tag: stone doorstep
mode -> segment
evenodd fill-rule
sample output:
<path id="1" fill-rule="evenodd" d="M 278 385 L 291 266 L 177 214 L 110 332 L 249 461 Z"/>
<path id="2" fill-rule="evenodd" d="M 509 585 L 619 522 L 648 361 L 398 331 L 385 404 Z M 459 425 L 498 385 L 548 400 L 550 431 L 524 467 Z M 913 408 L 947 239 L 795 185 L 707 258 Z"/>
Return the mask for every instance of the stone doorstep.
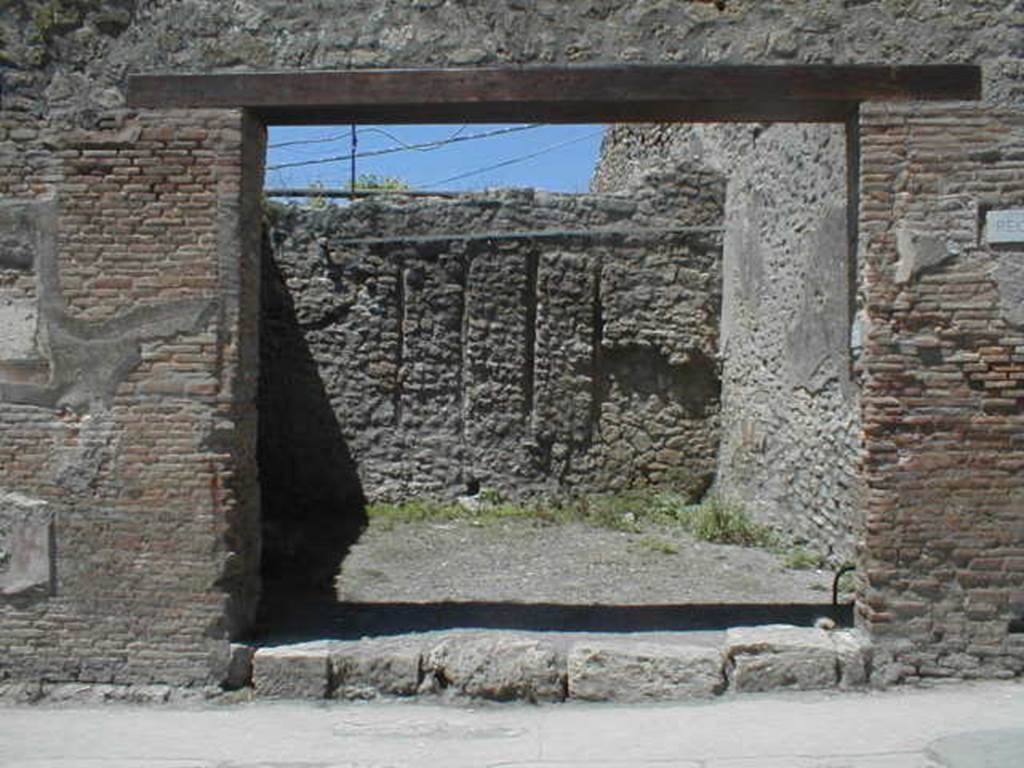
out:
<path id="1" fill-rule="evenodd" d="M 728 629 L 723 647 L 635 639 L 630 636 L 608 636 L 570 642 L 567 652 L 546 638 L 512 632 L 476 631 L 348 641 L 328 641 L 269 647 L 233 646 L 229 687 L 241 687 L 248 671 L 256 696 L 278 698 L 349 699 L 440 694 L 492 700 L 561 701 L 568 699 L 623 702 L 668 701 L 713 697 L 726 691 L 743 692 L 848 688 L 866 685 L 870 677 L 871 645 L 859 630 L 826 630 L 782 625 Z"/>
<path id="2" fill-rule="evenodd" d="M 857 630 L 826 630 L 788 625 L 766 625 L 755 627 L 734 628 L 727 631 L 724 652 L 730 688 L 738 692 L 757 692 L 779 690 L 807 690 L 859 686 L 868 683 L 871 659 L 870 644 L 865 635 Z"/>

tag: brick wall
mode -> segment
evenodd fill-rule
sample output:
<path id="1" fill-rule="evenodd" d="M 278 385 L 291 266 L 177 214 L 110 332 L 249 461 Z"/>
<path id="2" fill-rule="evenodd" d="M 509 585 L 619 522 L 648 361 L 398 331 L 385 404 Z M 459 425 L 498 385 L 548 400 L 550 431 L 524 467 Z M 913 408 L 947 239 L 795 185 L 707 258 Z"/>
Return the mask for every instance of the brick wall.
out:
<path id="1" fill-rule="evenodd" d="M 1024 132 L 1018 111 L 956 105 L 865 106 L 861 118 L 861 266 L 868 326 L 862 361 L 867 529 L 860 556 L 869 585 L 858 608 L 865 625 L 893 659 L 887 673 L 891 679 L 921 676 L 1003 676 L 1024 670 L 1024 635 L 1008 633 L 1010 622 L 1024 615 L 1024 339 L 1019 312 L 1022 294 L 1000 275 L 1024 259 L 1024 245 L 997 248 L 985 244 L 982 222 L 987 207 L 1024 207 Z"/>
<path id="2" fill-rule="evenodd" d="M 49 582 L 42 591 L 22 589 L 12 580 L 0 600 L 0 680 L 7 676 L 106 682 L 158 681 L 182 684 L 218 680 L 226 662 L 227 639 L 255 608 L 259 534 L 252 534 L 257 498 L 252 462 L 255 439 L 255 312 L 257 277 L 240 225 L 245 184 L 251 201 L 258 201 L 259 133 L 239 112 L 204 113 L 112 114 L 91 131 L 70 132 L 51 142 L 48 184 L 37 191 L 48 203 L 22 195 L 36 190 L 30 182 L 9 184 L 6 205 L 21 210 L 28 223 L 31 258 L 19 260 L 16 279 L 1 286 L 6 295 L 26 284 L 34 286 L 39 322 L 29 342 L 48 363 L 47 376 L 31 378 L 0 370 L 0 463 L 5 496 L 0 515 L 22 515 L 28 499 L 44 510 L 53 543 Z M 255 151 L 254 164 L 243 149 L 243 132 Z"/>

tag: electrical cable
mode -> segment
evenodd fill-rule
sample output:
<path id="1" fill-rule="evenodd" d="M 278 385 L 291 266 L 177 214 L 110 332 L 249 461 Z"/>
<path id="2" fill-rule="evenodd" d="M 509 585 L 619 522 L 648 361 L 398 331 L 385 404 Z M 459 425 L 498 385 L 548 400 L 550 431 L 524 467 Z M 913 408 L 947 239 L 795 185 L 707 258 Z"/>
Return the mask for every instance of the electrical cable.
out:
<path id="1" fill-rule="evenodd" d="M 529 154 L 507 159 L 497 163 L 426 184 L 421 186 L 429 188 L 438 187 L 447 183 L 489 171 L 526 161 L 563 147 L 603 134 L 603 129 L 576 137 L 566 141 L 560 142 Z"/>
<path id="2" fill-rule="evenodd" d="M 361 158 L 384 155 L 416 149 L 430 148 L 434 149 L 451 144 L 467 141 L 487 138 L 542 127 L 546 124 L 528 124 L 520 126 L 515 126 L 482 133 L 465 136 L 458 136 L 444 140 L 368 151 L 357 154 L 356 157 Z M 316 159 L 274 164 L 266 167 L 267 171 L 352 160 L 352 153 L 348 154 Z"/>
<path id="3" fill-rule="evenodd" d="M 333 134 L 317 138 L 291 140 L 268 144 L 266 149 L 278 149 L 292 146 L 316 144 L 331 143 L 344 139 L 348 134 L 347 132 Z M 417 151 L 429 151 L 420 149 L 414 145 L 408 145 L 396 136 L 381 128 L 370 126 L 363 126 L 361 130 L 380 133 L 396 142 L 396 144 L 410 149 L 417 149 Z M 467 128 L 469 124 L 464 124 L 446 138 L 438 142 L 448 142 L 457 137 Z"/>

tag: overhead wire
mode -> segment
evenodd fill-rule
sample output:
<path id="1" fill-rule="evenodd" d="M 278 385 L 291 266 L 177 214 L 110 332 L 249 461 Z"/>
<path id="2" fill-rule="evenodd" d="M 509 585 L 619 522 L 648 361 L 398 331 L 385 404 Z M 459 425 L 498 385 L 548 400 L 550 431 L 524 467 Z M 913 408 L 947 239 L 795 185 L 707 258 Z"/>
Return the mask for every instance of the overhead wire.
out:
<path id="1" fill-rule="evenodd" d="M 301 145 L 331 143 L 346 138 L 348 132 L 332 134 L 315 138 L 299 139 L 277 142 L 268 145 L 267 149 L 275 149 Z M 381 133 L 389 137 L 399 145 L 412 148 L 396 136 L 380 128 L 371 126 L 363 126 L 361 130 Z M 467 128 L 469 124 L 464 124 L 440 142 L 448 142 L 458 136 Z"/>
<path id="2" fill-rule="evenodd" d="M 504 160 L 497 163 L 475 169 L 423 185 L 429 188 L 436 187 L 482 173 L 526 161 L 563 147 L 571 145 L 602 134 L 602 129 L 569 139 L 543 148 L 534 152 Z"/>
<path id="3" fill-rule="evenodd" d="M 455 135 L 446 139 L 399 146 L 342 155 L 267 165 L 266 170 L 270 171 L 288 168 L 299 167 L 337 162 L 350 161 L 353 157 L 360 158 L 378 156 L 413 150 L 427 151 L 460 142 L 482 139 L 543 127 L 544 124 L 536 123 L 518 126 L 514 126 L 466 136 Z"/>

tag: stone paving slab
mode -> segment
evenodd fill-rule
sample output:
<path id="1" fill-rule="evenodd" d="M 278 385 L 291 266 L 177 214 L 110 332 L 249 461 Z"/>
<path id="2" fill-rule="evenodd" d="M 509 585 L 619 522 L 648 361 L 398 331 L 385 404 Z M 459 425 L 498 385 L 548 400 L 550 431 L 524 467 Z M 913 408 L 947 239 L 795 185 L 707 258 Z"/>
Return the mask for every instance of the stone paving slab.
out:
<path id="1" fill-rule="evenodd" d="M 999 729 L 960 733 L 938 739 L 928 747 L 927 754 L 943 766 L 949 768 L 1000 768 L 1004 766 L 1018 767 L 1024 765 L 1024 718 L 1020 728 Z"/>

